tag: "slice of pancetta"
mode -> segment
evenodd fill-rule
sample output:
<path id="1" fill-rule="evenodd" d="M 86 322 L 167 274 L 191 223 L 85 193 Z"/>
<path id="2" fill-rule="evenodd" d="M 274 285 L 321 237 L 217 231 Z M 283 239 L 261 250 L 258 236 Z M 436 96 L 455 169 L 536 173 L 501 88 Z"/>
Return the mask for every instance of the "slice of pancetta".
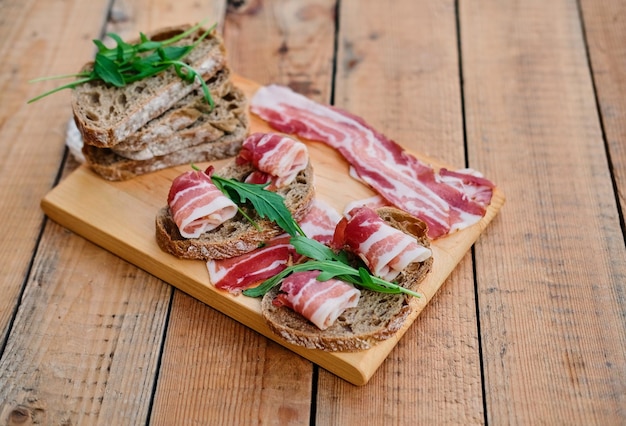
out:
<path id="1" fill-rule="evenodd" d="M 237 206 L 216 187 L 211 180 L 212 169 L 205 171 L 190 171 L 182 174 L 173 181 L 168 194 L 168 204 L 172 215 L 181 235 L 186 238 L 196 238 L 205 232 L 212 230 L 237 214 Z"/>
<path id="2" fill-rule="evenodd" d="M 432 253 L 430 249 L 419 244 L 415 238 L 391 226 L 381 219 L 375 211 L 367 207 L 357 207 L 350 211 L 347 217 L 343 218 L 337 226 L 333 239 L 332 245 L 336 248 L 345 248 L 359 256 L 365 263 L 373 274 L 388 281 L 392 281 L 410 264 L 414 262 L 422 262 L 431 257 Z"/>
<path id="3" fill-rule="evenodd" d="M 228 259 L 211 259 L 206 262 L 211 283 L 217 288 L 236 294 L 259 283 L 277 274 L 283 270 L 292 262 L 296 262 L 302 258 L 289 243 L 290 235 L 284 234 L 271 239 L 263 246 L 243 255 Z M 341 217 L 333 208 L 323 201 L 315 199 L 311 209 L 299 224 L 307 236 L 323 243 L 329 243 L 334 233 L 335 227 Z"/>
<path id="4" fill-rule="evenodd" d="M 285 278 L 280 287 L 281 291 L 273 301 L 275 306 L 286 306 L 301 314 L 319 328 L 323 330 L 331 326 L 342 313 L 348 308 L 357 306 L 360 296 L 360 291 L 350 284 L 336 279 L 331 279 L 324 281 L 317 281 L 320 271 L 306 271 L 294 273 Z"/>
<path id="5" fill-rule="evenodd" d="M 442 237 L 457 229 L 462 229 L 479 221 L 484 215 L 489 204 L 494 185 L 486 179 L 475 179 L 474 171 L 462 170 L 454 173 L 468 176 L 461 187 L 443 178 L 439 171 L 419 160 L 395 142 L 378 132 L 359 117 L 339 108 L 318 103 L 294 92 L 285 86 L 268 85 L 258 90 L 250 102 L 251 111 L 260 116 L 277 130 L 322 142 L 336 149 L 352 166 L 351 174 L 370 186 L 390 204 L 415 216 L 427 223 L 429 237 L 434 238 Z M 481 193 L 479 199 L 474 196 Z"/>
<path id="6" fill-rule="evenodd" d="M 305 144 L 292 138 L 276 133 L 253 133 L 243 142 L 241 150 L 236 159 L 239 164 L 250 163 L 257 169 L 245 181 L 249 183 L 263 183 L 272 182 L 275 187 L 279 188 L 290 184 L 295 178 L 299 172 L 306 168 L 309 160 L 308 155 L 308 150 Z"/>

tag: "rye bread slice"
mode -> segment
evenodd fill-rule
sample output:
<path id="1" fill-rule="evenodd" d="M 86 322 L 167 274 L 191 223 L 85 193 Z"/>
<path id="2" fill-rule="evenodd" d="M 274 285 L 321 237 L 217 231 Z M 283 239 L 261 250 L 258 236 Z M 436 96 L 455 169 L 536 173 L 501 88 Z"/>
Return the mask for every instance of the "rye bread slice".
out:
<path id="1" fill-rule="evenodd" d="M 86 144 L 82 146 L 82 152 L 88 165 L 97 173 L 105 179 L 113 181 L 127 180 L 137 176 L 175 166 L 197 162 L 203 162 L 233 157 L 240 151 L 242 144 L 248 134 L 249 127 L 247 114 L 238 115 L 238 121 L 234 131 L 225 134 L 217 139 L 180 149 L 167 154 L 154 156 L 144 160 L 129 159 L 118 154 L 109 148 L 101 148 Z"/>
<path id="2" fill-rule="evenodd" d="M 93 81 L 79 85 L 72 92 L 72 107 L 74 118 L 85 144 L 101 147 L 111 147 L 123 141 L 149 121 L 169 109 L 178 101 L 200 85 L 196 78 L 193 83 L 184 82 L 176 73 L 175 69 L 171 68 L 158 74 L 129 84 L 123 87 L 116 87 L 100 81 Z M 199 43 L 183 60 L 197 71 L 205 81 L 226 64 L 226 51 L 221 37 L 214 31 Z M 188 26 L 164 28 L 147 35 L 153 40 L 158 41 L 168 39 L 189 29 Z M 201 28 L 175 45 L 190 45 L 200 37 L 206 30 Z M 93 63 L 88 63 L 83 68 L 83 72 L 93 69 Z"/>
<path id="3" fill-rule="evenodd" d="M 241 120 L 240 116 L 245 114 L 247 101 L 243 92 L 232 84 L 229 78 L 231 73 L 228 68 L 224 67 L 214 76 L 206 82 L 215 104 L 213 110 L 204 98 L 203 90 L 199 87 L 179 101 L 171 108 L 113 147 L 112 150 L 119 155 L 131 159 L 144 160 L 156 156 L 165 155 L 178 150 L 202 143 L 216 140 L 226 133 L 232 133 Z"/>
<path id="4" fill-rule="evenodd" d="M 361 288 L 361 296 L 356 307 L 346 309 L 333 325 L 322 331 L 301 315 L 289 308 L 283 306 L 277 307 L 272 302 L 278 293 L 280 286 L 276 286 L 262 297 L 261 306 L 262 314 L 270 329 L 287 342 L 308 348 L 329 351 L 356 351 L 369 349 L 377 343 L 390 337 L 401 328 L 412 309 L 409 300 L 412 296 L 400 294 L 385 294 Z M 429 247 L 430 241 L 427 237 L 427 227 L 424 222 L 400 210 L 390 207 L 377 209 L 378 215 L 391 225 L 416 238 L 420 244 Z M 431 256 L 427 261 L 410 264 L 398 277 L 395 281 L 404 287 L 414 289 L 422 282 L 432 267 L 433 260 Z"/>
<path id="5" fill-rule="evenodd" d="M 213 230 L 195 239 L 188 239 L 181 236 L 171 214 L 169 207 L 165 206 L 158 211 L 155 221 L 157 243 L 162 250 L 179 258 L 202 260 L 232 258 L 252 251 L 271 238 L 284 233 L 279 227 L 266 219 L 261 219 L 255 211 L 247 212 L 250 216 L 260 227 L 261 231 L 257 230 L 254 226 L 239 213 L 234 217 Z M 291 184 L 276 191 L 284 197 L 286 205 L 296 220 L 301 220 L 310 210 L 315 194 L 313 169 L 310 162 L 306 169 L 300 172 Z M 234 161 L 214 173 L 221 177 L 242 180 L 254 169 L 249 165 L 238 166 Z"/>

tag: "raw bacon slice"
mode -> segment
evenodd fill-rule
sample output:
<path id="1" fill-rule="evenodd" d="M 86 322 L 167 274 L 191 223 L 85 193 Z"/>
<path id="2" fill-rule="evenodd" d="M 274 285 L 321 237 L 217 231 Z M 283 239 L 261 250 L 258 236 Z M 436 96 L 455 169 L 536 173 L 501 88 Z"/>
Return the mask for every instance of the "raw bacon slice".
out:
<path id="1" fill-rule="evenodd" d="M 316 198 L 314 201 L 310 210 L 300 224 L 300 227 L 308 238 L 314 239 L 324 244 L 330 243 L 332 239 L 336 225 L 341 220 L 341 216 L 336 210 L 326 203 Z"/>
<path id="2" fill-rule="evenodd" d="M 343 218 L 337 226 L 333 239 L 332 246 L 336 248 L 346 248 L 359 256 L 365 263 L 373 274 L 386 280 L 390 281 L 394 279 L 410 264 L 414 262 L 421 262 L 431 257 L 432 253 L 430 249 L 418 244 L 416 239 L 389 225 L 372 209 L 365 207 L 358 207 L 349 212 L 348 216 Z"/>
<path id="3" fill-rule="evenodd" d="M 268 121 L 271 126 L 280 131 L 295 134 L 308 139 L 322 142 L 338 150 L 351 165 L 356 176 L 376 191 L 391 204 L 421 219 L 428 224 L 430 238 L 437 238 L 446 235 L 453 230 L 466 227 L 480 220 L 486 210 L 485 198 L 495 186 L 487 180 L 466 179 L 465 190 L 457 185 L 452 185 L 430 166 L 420 161 L 396 143 L 376 131 L 361 118 L 335 107 L 320 104 L 294 92 L 287 87 L 271 85 L 260 88 L 251 100 L 251 111 Z M 477 201 L 472 196 L 479 193 L 486 196 Z M 468 185 L 476 186 L 480 189 L 466 190 Z"/>
<path id="4" fill-rule="evenodd" d="M 283 270 L 292 262 L 296 262 L 301 257 L 289 243 L 290 238 L 286 233 L 272 239 L 265 245 L 249 253 L 234 258 L 217 260 L 213 259 L 207 261 L 206 265 L 211 283 L 217 288 L 237 294 L 246 289 L 252 287 L 260 282 L 277 274 Z M 341 216 L 327 204 L 315 198 L 311 209 L 299 224 L 308 237 L 327 244 L 332 238 L 335 227 Z"/>
<path id="5" fill-rule="evenodd" d="M 290 236 L 286 234 L 271 239 L 265 246 L 240 256 L 228 259 L 208 260 L 207 265 L 210 280 L 217 288 L 237 294 L 257 283 L 276 275 L 287 267 L 291 255 L 294 251 L 289 242 Z"/>
<path id="6" fill-rule="evenodd" d="M 237 206 L 213 184 L 210 177 L 214 169 L 210 168 L 205 171 L 190 171 L 182 174 L 173 181 L 168 194 L 168 204 L 175 222 L 181 235 L 186 238 L 196 238 L 205 232 L 212 230 L 237 214 Z"/>
<path id="7" fill-rule="evenodd" d="M 268 178 L 264 174 L 269 176 L 277 189 L 291 183 L 300 171 L 306 168 L 308 161 L 308 151 L 306 145 L 289 137 L 275 133 L 254 133 L 243 142 L 241 150 L 237 158 L 239 164 L 251 163 L 260 173 L 254 173 L 251 183 L 265 183 Z"/>
<path id="8" fill-rule="evenodd" d="M 360 291 L 350 284 L 336 279 L 330 279 L 326 281 L 318 281 L 317 277 L 321 271 L 307 271 L 293 273 L 283 280 L 280 289 L 283 293 L 279 293 L 273 302 L 277 306 L 285 306 L 294 310 L 302 315 L 322 330 L 330 327 L 341 314 L 348 308 L 357 306 L 360 296 Z"/>

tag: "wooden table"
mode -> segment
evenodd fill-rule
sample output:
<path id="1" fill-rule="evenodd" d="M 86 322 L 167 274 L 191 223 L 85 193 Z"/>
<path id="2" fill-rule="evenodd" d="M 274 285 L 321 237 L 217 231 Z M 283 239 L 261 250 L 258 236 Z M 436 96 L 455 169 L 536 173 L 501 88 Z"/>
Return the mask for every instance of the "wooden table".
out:
<path id="1" fill-rule="evenodd" d="M 0 424 L 510 424 L 617 425 L 626 423 L 626 260 L 624 215 L 626 179 L 626 6 L 618 0 L 504 1 L 395 0 L 391 2 L 345 0 L 261 1 L 123 0 L 61 1 L 7 0 L 0 2 L 0 187 L 2 233 L 0 264 Z M 65 130 L 70 117 L 69 94 L 62 92 L 28 106 L 25 101 L 56 83 L 28 84 L 31 78 L 75 71 L 94 54 L 91 40 L 113 30 L 126 38 L 164 26 L 198 21 L 207 17 L 220 23 L 233 71 L 260 84 L 281 83 L 318 101 L 338 105 L 359 115 L 396 141 L 448 164 L 480 170 L 505 192 L 508 201 L 368 383 L 362 387 L 352 385 L 52 221 L 39 208 L 43 197 L 78 166 L 65 149 Z"/>

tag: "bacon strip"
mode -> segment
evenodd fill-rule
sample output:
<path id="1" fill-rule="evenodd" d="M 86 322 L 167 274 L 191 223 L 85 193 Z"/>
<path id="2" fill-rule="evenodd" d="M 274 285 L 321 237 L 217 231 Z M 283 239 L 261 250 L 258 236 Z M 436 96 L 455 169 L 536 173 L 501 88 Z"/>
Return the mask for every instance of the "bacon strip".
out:
<path id="1" fill-rule="evenodd" d="M 287 267 L 294 248 L 289 243 L 290 236 L 285 234 L 272 239 L 263 247 L 233 258 L 207 261 L 207 268 L 210 280 L 217 288 L 237 294 L 257 283 L 276 275 Z"/>
<path id="2" fill-rule="evenodd" d="M 241 150 L 236 160 L 240 164 L 251 163 L 257 170 L 245 181 L 251 183 L 266 183 L 271 180 L 277 189 L 289 184 L 293 181 L 299 172 L 306 168 L 308 161 L 308 151 L 306 145 L 289 137 L 275 133 L 253 133 L 243 142 Z"/>
<path id="3" fill-rule="evenodd" d="M 261 282 L 277 274 L 286 268 L 291 261 L 295 262 L 301 257 L 289 243 L 290 238 L 286 233 L 271 240 L 264 246 L 243 255 L 234 258 L 217 260 L 211 259 L 206 262 L 210 280 L 217 288 L 236 294 Z M 324 243 L 330 242 L 334 232 L 335 226 L 341 217 L 334 209 L 316 198 L 311 209 L 299 224 L 308 237 Z"/>
<path id="4" fill-rule="evenodd" d="M 430 249 L 420 245 L 415 238 L 389 225 L 376 214 L 375 210 L 365 207 L 357 207 L 349 212 L 348 216 L 343 218 L 337 226 L 333 239 L 332 246 L 336 248 L 346 248 L 359 256 L 365 263 L 373 274 L 389 281 L 394 279 L 410 264 L 414 262 L 421 262 L 431 257 L 432 253 Z"/>
<path id="5" fill-rule="evenodd" d="M 360 296 L 360 291 L 350 284 L 336 279 L 330 279 L 326 281 L 320 281 L 316 279 L 321 271 L 306 271 L 293 273 L 283 280 L 280 289 L 283 293 L 279 293 L 272 303 L 277 306 L 287 306 L 302 315 L 322 330 L 330 327 L 343 312 L 348 308 L 357 306 Z"/>
<path id="6" fill-rule="evenodd" d="M 376 131 L 361 118 L 338 108 L 317 103 L 282 86 L 272 85 L 260 88 L 251 100 L 251 110 L 279 131 L 295 134 L 308 139 L 322 142 L 338 150 L 352 166 L 356 175 L 365 183 L 369 185 L 391 204 L 421 219 L 428 224 L 430 238 L 443 237 L 453 230 L 465 228 L 478 221 L 484 215 L 491 196 L 476 199 L 471 196 L 476 193 L 487 194 L 495 187 L 486 178 L 482 181 L 468 179 L 465 184 L 478 186 L 480 190 L 464 191 L 457 185 L 452 185 L 430 166 L 422 162 L 391 140 Z"/>
<path id="7" fill-rule="evenodd" d="M 173 181 L 168 194 L 168 204 L 174 220 L 178 227 L 181 235 L 186 238 L 196 238 L 205 232 L 212 230 L 237 214 L 237 206 L 212 183 L 210 176 L 212 172 L 212 168 L 204 172 L 198 171 L 190 171 L 182 174 Z"/>

